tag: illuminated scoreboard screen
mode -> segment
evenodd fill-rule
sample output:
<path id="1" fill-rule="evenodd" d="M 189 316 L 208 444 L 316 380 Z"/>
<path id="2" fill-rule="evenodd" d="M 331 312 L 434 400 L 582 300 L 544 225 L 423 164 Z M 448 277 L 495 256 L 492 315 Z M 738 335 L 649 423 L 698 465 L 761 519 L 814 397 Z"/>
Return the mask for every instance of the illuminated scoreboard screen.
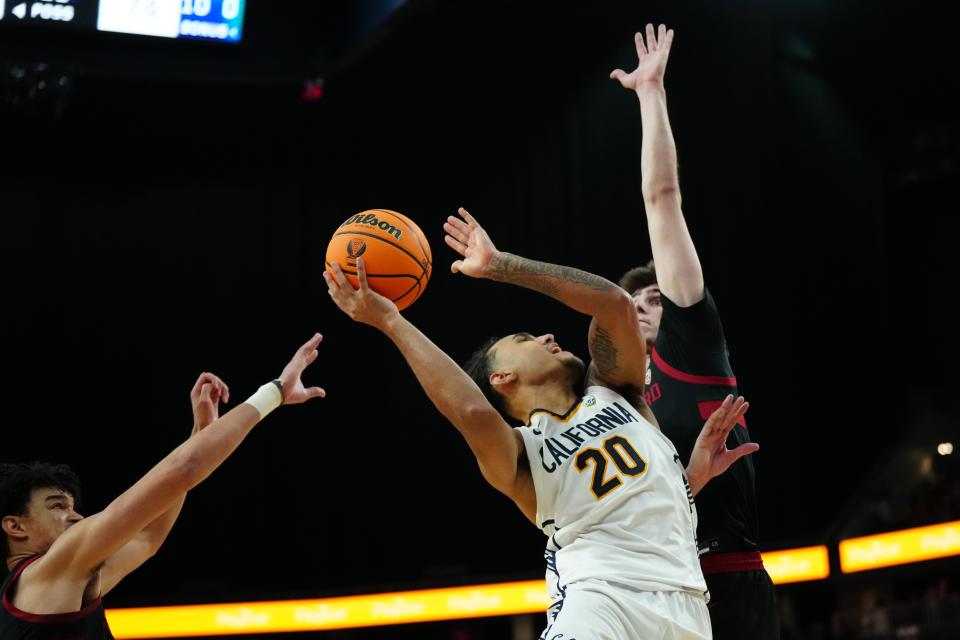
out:
<path id="1" fill-rule="evenodd" d="M 70 28 L 170 38 L 180 38 L 234 42 L 239 42 L 242 37 L 245 0 L 0 0 L 0 25 L 46 24 L 52 27 Z"/>

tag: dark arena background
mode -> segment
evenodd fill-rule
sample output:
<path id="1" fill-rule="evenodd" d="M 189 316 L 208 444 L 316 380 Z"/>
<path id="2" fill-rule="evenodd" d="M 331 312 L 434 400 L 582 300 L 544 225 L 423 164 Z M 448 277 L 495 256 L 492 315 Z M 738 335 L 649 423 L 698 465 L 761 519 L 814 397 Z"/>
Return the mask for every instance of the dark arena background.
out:
<path id="1" fill-rule="evenodd" d="M 960 347 L 955 319 L 960 141 L 955 2 L 871 0 L 557 3 L 534 0 L 222 0 L 212 4 L 233 22 L 180 25 L 193 39 L 98 31 L 94 0 L 0 1 L 0 193 L 4 407 L 0 460 L 68 462 L 84 480 L 83 513 L 100 511 L 189 434 L 189 390 L 200 371 L 214 371 L 230 384 L 233 406 L 279 372 L 295 348 L 316 330 L 326 337 L 306 380 L 326 388 L 328 398 L 272 414 L 209 479 L 189 494 L 181 518 L 161 552 L 107 597 L 107 607 L 119 637 L 162 637 L 150 615 L 184 623 L 177 635 L 294 638 L 270 611 L 290 601 L 307 601 L 294 616 L 302 637 L 352 639 L 534 640 L 543 628 L 542 605 L 501 609 L 503 584 L 543 580 L 543 537 L 510 502 L 486 485 L 461 437 L 432 406 L 396 349 L 379 332 L 348 320 L 330 301 L 322 277 L 325 247 L 338 224 L 366 208 L 392 208 L 416 220 L 432 243 L 435 271 L 427 289 L 405 315 L 461 363 L 486 337 L 522 330 L 554 333 L 560 343 L 585 357 L 587 319 L 534 292 L 451 274 L 441 224 L 462 205 L 476 215 L 501 249 L 615 278 L 650 257 L 640 184 L 640 119 L 636 99 L 607 76 L 636 62 L 631 36 L 650 20 L 677 30 L 665 86 L 679 152 L 683 208 L 722 317 L 755 441 L 763 551 L 778 587 L 784 639 L 960 638 L 960 432 L 957 388 Z M 419 590 L 499 585 L 465 590 L 434 610 Z M 205 1 L 174 0 L 199 15 Z"/>

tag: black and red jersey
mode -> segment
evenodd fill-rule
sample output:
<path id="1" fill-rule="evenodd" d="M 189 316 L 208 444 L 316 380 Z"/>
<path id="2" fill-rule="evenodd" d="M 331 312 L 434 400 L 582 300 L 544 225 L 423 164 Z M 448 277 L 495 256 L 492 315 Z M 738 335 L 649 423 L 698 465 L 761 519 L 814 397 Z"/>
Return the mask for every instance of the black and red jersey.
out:
<path id="1" fill-rule="evenodd" d="M 688 462 L 697 437 L 705 421 L 729 393 L 737 396 L 737 382 L 730 366 L 729 355 L 721 322 L 711 294 L 706 290 L 704 299 L 688 308 L 681 308 L 661 294 L 663 313 L 658 336 L 650 353 L 645 399 L 656 417 L 662 430 L 673 442 L 684 463 Z M 755 551 L 757 547 L 758 526 L 755 472 L 751 457 L 739 459 L 725 474 L 710 481 L 695 498 L 699 518 L 698 541 L 701 550 L 727 552 Z M 732 449 L 750 440 L 747 429 L 737 427 L 729 436 L 728 447 Z"/>
<path id="2" fill-rule="evenodd" d="M 10 596 L 16 587 L 16 581 L 27 566 L 42 556 L 37 555 L 24 560 L 17 564 L 9 574 L 0 587 L 0 596 L 2 603 L 0 610 L 0 640 L 113 640 L 106 618 L 102 602 L 99 598 L 77 612 L 48 615 L 42 615 L 26 613 L 14 607 Z"/>

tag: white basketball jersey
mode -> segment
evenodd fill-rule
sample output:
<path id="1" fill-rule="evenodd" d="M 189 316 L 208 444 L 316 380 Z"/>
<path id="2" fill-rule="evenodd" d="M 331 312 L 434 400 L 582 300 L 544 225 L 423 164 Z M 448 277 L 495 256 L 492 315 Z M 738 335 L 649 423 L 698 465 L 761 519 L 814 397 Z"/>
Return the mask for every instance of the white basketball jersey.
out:
<path id="1" fill-rule="evenodd" d="M 643 591 L 687 591 L 706 596 L 707 589 L 699 564 L 695 535 L 697 519 L 692 493 L 684 471 L 684 466 L 670 440 L 646 420 L 621 395 L 605 387 L 595 386 L 563 417 L 543 410 L 532 413 L 529 426 L 520 427 L 537 495 L 537 522 L 546 535 L 547 582 L 554 610 L 562 601 L 566 586 L 583 580 L 601 580 Z"/>

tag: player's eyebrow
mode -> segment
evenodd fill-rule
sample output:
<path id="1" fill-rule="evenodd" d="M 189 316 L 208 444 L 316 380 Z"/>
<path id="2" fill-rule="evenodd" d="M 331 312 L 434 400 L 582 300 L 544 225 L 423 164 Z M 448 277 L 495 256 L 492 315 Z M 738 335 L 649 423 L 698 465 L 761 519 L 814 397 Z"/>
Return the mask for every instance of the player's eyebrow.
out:
<path id="1" fill-rule="evenodd" d="M 65 494 L 54 494 L 44 498 L 44 501 L 57 500 L 68 500 L 69 496 Z"/>

